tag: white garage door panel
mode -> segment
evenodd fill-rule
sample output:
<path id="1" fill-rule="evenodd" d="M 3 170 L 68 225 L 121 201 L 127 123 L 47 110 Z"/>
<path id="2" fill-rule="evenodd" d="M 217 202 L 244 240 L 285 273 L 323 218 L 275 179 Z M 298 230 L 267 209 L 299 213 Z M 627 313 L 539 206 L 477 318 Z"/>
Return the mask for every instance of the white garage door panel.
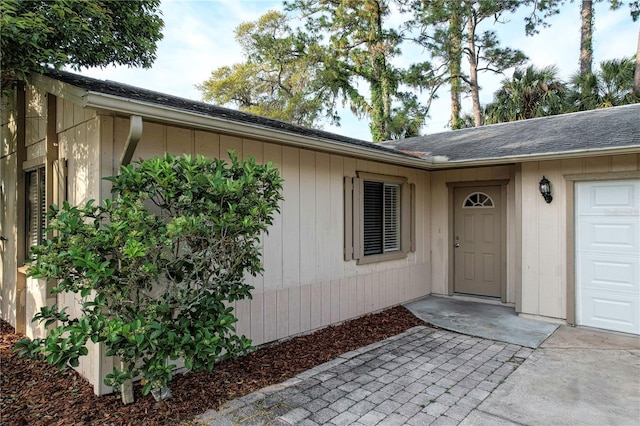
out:
<path id="1" fill-rule="evenodd" d="M 637 278 L 639 275 L 640 259 L 633 257 L 627 259 L 623 259 L 619 256 L 608 255 L 610 256 L 587 254 L 582 256 L 582 282 L 581 280 L 582 289 L 586 291 L 590 289 L 597 290 L 617 291 L 640 294 L 640 283 Z"/>
<path id="2" fill-rule="evenodd" d="M 582 311 L 584 316 L 589 321 L 583 325 L 630 333 L 638 334 L 638 319 L 639 305 L 637 300 L 631 300 L 623 295 L 617 295 L 606 292 L 599 292 L 591 291 Z"/>
<path id="3" fill-rule="evenodd" d="M 576 184 L 576 317 L 578 324 L 628 333 L 640 334 L 640 180 L 629 180 L 625 181 L 589 182 Z"/>
<path id="4" fill-rule="evenodd" d="M 578 185 L 589 185 L 583 191 L 579 206 L 582 214 L 602 214 L 607 215 L 624 213 L 624 209 L 632 209 L 637 208 L 638 201 L 637 184 L 632 181 L 620 182 L 613 182 L 583 183 Z"/>
<path id="5" fill-rule="evenodd" d="M 613 216 L 607 217 L 595 216 L 581 216 L 580 245 L 579 249 L 582 251 L 593 251 L 626 252 L 633 254 L 640 252 L 640 239 L 638 239 L 640 223 L 630 221 L 632 216 Z"/>

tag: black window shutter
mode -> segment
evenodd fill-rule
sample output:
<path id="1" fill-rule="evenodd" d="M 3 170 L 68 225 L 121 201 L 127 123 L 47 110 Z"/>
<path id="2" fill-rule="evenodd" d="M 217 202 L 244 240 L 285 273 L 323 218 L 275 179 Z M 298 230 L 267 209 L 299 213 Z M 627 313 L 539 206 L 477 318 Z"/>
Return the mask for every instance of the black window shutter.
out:
<path id="1" fill-rule="evenodd" d="M 400 185 L 388 184 L 384 186 L 384 252 L 400 250 L 400 199 Z"/>
<path id="2" fill-rule="evenodd" d="M 363 181 L 364 211 L 364 255 L 381 254 L 383 251 L 383 190 L 384 186 L 383 182 Z"/>

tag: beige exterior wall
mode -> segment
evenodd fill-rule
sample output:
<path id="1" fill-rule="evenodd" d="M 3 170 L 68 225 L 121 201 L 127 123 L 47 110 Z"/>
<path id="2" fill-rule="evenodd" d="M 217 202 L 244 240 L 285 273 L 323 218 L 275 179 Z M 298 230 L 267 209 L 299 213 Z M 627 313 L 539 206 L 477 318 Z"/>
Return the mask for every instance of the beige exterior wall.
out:
<path id="1" fill-rule="evenodd" d="M 26 269 L 18 258 L 18 245 L 25 245 L 17 233 L 24 224 L 17 214 L 19 200 L 24 201 L 24 196 L 18 194 L 18 178 L 30 169 L 45 165 L 47 186 L 55 189 L 47 195 L 47 199 L 61 201 L 65 195 L 53 187 L 52 158 L 67 159 L 69 175 L 75 177 L 69 181 L 66 193 L 67 199 L 73 204 L 80 204 L 92 199 L 100 199 L 100 170 L 96 166 L 100 159 L 100 151 L 94 148 L 99 146 L 99 119 L 95 112 L 59 98 L 55 101 L 55 112 L 48 111 L 47 94 L 32 87 L 27 87 L 25 94 L 25 108 L 24 147 L 19 147 L 15 124 L 17 111 L 15 103 L 3 103 L 3 123 L 11 123 L 3 127 L 1 168 L 2 184 L 2 217 L 0 233 L 9 240 L 2 243 L 2 281 L 0 287 L 0 307 L 2 319 L 17 327 L 31 338 L 44 336 L 44 330 L 39 324 L 31 322 L 31 318 L 45 305 L 57 304 L 70 307 L 68 312 L 72 315 L 79 313 L 80 304 L 73 295 L 50 296 L 50 286 L 45 281 L 25 277 Z M 100 376 L 100 363 L 96 361 L 103 354 L 98 346 L 90 344 L 88 356 L 81 359 L 78 371 L 93 383 L 96 394 L 107 392 Z M 56 140 L 48 140 L 47 129 L 48 118 L 57 120 L 51 137 Z M 24 160 L 18 164 L 17 153 L 21 148 L 24 152 Z M 47 152 L 47 146 L 53 147 L 57 152 Z M 104 360 L 102 366 L 110 367 Z"/>
<path id="2" fill-rule="evenodd" d="M 165 151 L 175 154 L 200 154 L 211 157 L 228 158 L 227 151 L 232 149 L 241 157 L 253 156 L 260 162 L 272 161 L 278 168 L 284 180 L 283 194 L 285 199 L 268 235 L 263 238 L 264 275 L 247 278 L 254 287 L 253 299 L 236 303 L 235 308 L 239 321 L 236 331 L 251 338 L 256 345 L 295 335 L 392 306 L 430 293 L 430 242 L 427 237 L 430 218 L 429 173 L 421 171 L 254 140 L 145 122 L 142 137 L 133 159 L 162 155 Z M 343 251 L 344 213 L 343 176 L 356 176 L 357 171 L 403 176 L 416 185 L 416 229 L 418 248 L 405 259 L 356 266 L 356 261 L 345 261 Z M 111 153 L 111 174 L 115 173 L 129 129 L 129 118 L 118 118 L 113 121 L 113 141 L 103 139 L 102 151 Z"/>
<path id="3" fill-rule="evenodd" d="M 46 165 L 47 147 L 47 125 L 48 111 L 46 94 L 30 85 L 26 90 L 26 123 L 25 130 L 26 164 L 20 165 L 21 171 L 28 171 L 34 167 Z M 51 297 L 47 289 L 47 285 L 45 281 L 21 277 L 26 280 L 25 305 L 25 334 L 30 338 L 44 337 L 45 331 L 41 324 L 31 322 L 31 318 L 40 311 L 41 307 L 47 305 L 51 306 L 56 302 L 55 297 Z M 24 267 L 19 274 L 24 274 Z"/>
<path id="4" fill-rule="evenodd" d="M 516 298 L 516 285 L 518 281 L 516 275 L 516 258 L 514 249 L 516 245 L 515 234 L 516 224 L 515 195 L 514 166 L 505 166 L 481 167 L 431 172 L 431 211 L 432 217 L 429 234 L 425 237 L 431 240 L 432 254 L 432 290 L 433 294 L 447 295 L 452 293 L 453 286 L 451 248 L 453 244 L 452 228 L 452 204 L 450 188 L 453 185 L 472 182 L 479 186 L 489 182 L 508 181 L 506 188 L 508 197 L 502 202 L 506 204 L 506 222 L 505 226 L 506 234 L 506 252 L 504 261 L 506 273 L 505 288 L 506 303 L 515 304 Z"/>
<path id="5" fill-rule="evenodd" d="M 12 325 L 16 324 L 17 287 L 15 284 L 17 280 L 17 229 L 15 225 L 17 218 L 16 202 L 17 194 L 17 113 L 17 101 L 15 95 L 1 98 L 0 118 L 2 125 L 0 129 L 0 235 L 7 239 L 0 242 L 0 276 L 1 280 L 0 287 L 0 318 Z M 9 287 L 8 283 L 15 283 Z"/>
<path id="6" fill-rule="evenodd" d="M 574 300 L 567 300 L 567 268 L 574 268 L 573 259 L 567 259 L 568 244 L 573 244 L 573 240 L 568 235 L 567 224 L 572 227 L 573 221 L 570 217 L 574 214 L 572 187 L 576 181 L 598 178 L 603 180 L 618 177 L 621 172 L 635 172 L 640 170 L 640 154 L 605 156 L 577 159 L 522 163 L 521 170 L 516 177 L 521 188 L 522 200 L 522 255 L 521 259 L 522 273 L 521 313 L 557 319 L 567 319 L 567 307 L 573 304 Z M 551 181 L 553 201 L 548 205 L 540 194 L 538 184 L 543 175 Z"/>
<path id="7" fill-rule="evenodd" d="M 95 110 L 85 109 L 64 99 L 58 98 L 56 128 L 59 158 L 66 160 L 68 180 L 66 187 L 66 199 L 73 205 L 81 205 L 92 199 L 99 200 L 101 196 L 101 182 L 100 169 L 101 151 L 97 149 L 100 145 L 100 119 Z M 79 373 L 93 384 L 95 394 L 101 394 L 110 392 L 111 388 L 104 385 L 102 371 L 111 372 L 113 363 L 103 356 L 104 348 L 89 342 L 89 355 L 80 358 L 80 365 L 76 369 Z M 81 302 L 76 294 L 60 294 L 57 302 L 62 306 L 69 306 L 69 314 L 74 315 L 80 315 Z"/>

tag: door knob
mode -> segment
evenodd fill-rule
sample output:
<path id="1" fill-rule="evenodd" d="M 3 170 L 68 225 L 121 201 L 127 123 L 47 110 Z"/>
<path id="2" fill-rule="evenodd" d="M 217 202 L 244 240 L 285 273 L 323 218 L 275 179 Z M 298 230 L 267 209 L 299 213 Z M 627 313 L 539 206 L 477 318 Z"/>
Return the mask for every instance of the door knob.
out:
<path id="1" fill-rule="evenodd" d="M 454 247 L 456 248 L 460 247 L 460 244 L 459 243 L 455 243 Z"/>

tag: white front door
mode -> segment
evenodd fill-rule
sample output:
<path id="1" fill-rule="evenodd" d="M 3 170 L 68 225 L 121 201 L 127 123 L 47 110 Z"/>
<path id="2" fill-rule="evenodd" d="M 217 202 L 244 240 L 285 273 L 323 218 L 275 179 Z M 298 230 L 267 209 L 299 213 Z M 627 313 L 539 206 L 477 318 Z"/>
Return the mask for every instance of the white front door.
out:
<path id="1" fill-rule="evenodd" d="M 576 184 L 576 243 L 576 319 L 578 324 L 582 325 L 635 334 L 640 334 L 640 180 L 622 180 L 618 181 L 586 182 Z"/>

